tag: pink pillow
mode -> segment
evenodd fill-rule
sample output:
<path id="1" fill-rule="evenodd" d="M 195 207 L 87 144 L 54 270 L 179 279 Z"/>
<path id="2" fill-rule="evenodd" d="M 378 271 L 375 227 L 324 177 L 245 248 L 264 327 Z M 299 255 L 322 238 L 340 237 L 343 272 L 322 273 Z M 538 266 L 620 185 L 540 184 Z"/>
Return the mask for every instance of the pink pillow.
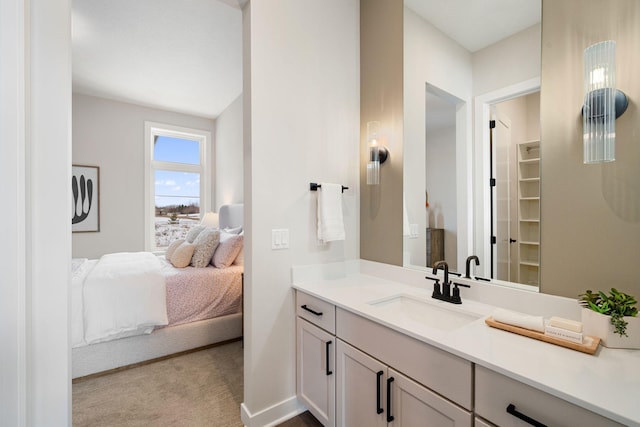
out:
<path id="1" fill-rule="evenodd" d="M 219 244 L 214 253 L 211 263 L 218 268 L 225 268 L 230 266 L 234 261 L 243 247 L 243 235 L 234 235 L 227 238 Z"/>

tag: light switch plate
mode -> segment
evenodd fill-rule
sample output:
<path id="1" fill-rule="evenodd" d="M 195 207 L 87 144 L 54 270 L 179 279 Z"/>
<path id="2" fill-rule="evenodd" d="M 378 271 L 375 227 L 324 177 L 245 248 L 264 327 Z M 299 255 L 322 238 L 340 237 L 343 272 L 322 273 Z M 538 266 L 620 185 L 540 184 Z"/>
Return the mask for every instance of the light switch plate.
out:
<path id="1" fill-rule="evenodd" d="M 290 248 L 289 247 L 289 229 L 272 229 L 272 250 L 286 249 Z"/>

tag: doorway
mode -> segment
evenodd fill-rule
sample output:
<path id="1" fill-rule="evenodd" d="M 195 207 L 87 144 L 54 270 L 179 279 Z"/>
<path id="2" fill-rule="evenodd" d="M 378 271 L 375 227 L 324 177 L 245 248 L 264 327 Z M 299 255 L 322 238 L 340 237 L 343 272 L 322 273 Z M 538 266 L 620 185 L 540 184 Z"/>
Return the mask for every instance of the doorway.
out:
<path id="1" fill-rule="evenodd" d="M 539 91 L 493 104 L 491 110 L 494 118 L 489 125 L 491 129 L 489 154 L 491 174 L 489 185 L 491 204 L 491 277 L 500 280 L 521 283 L 533 286 L 539 286 L 540 220 L 539 162 L 540 158 L 540 124 L 539 108 L 540 102 Z"/>

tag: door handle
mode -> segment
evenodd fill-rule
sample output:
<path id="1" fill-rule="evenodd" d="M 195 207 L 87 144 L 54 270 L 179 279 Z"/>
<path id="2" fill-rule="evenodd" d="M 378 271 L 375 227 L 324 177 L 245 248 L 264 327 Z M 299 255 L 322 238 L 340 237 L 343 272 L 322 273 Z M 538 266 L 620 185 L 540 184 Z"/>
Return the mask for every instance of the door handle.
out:
<path id="1" fill-rule="evenodd" d="M 326 342 L 326 374 L 327 376 L 332 375 L 333 372 L 330 369 L 330 346 L 332 343 L 332 341 L 330 340 Z"/>
<path id="2" fill-rule="evenodd" d="M 518 240 L 515 239 L 509 238 L 509 243 L 514 243 Z"/>
<path id="3" fill-rule="evenodd" d="M 383 413 L 383 409 L 381 406 L 381 379 L 384 373 L 382 370 L 376 373 L 377 379 L 376 378 L 377 390 L 377 400 L 376 402 L 377 414 L 379 414 Z"/>
<path id="4" fill-rule="evenodd" d="M 392 405 L 391 398 L 391 384 L 393 383 L 394 379 L 395 378 L 391 377 L 387 379 L 387 415 L 386 420 L 388 424 L 394 420 L 394 416 L 392 415 L 391 406 Z"/>

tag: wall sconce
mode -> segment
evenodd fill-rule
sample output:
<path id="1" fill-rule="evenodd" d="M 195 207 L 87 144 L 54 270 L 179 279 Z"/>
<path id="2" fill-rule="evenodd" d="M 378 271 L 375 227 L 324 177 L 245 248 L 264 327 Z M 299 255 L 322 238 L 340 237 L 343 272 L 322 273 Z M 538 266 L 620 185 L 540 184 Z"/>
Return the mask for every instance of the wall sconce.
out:
<path id="1" fill-rule="evenodd" d="M 369 161 L 367 164 L 367 185 L 378 185 L 380 181 L 380 165 L 385 162 L 388 156 L 388 150 L 379 144 L 380 128 L 380 123 L 376 121 L 367 122 L 367 138 L 366 142 L 369 153 Z"/>
<path id="2" fill-rule="evenodd" d="M 583 119 L 583 158 L 584 164 L 590 164 L 615 161 L 615 120 L 625 112 L 628 105 L 628 99 L 622 91 L 617 90 L 615 86 L 616 64 L 615 55 L 616 41 L 603 41 L 587 47 L 584 52 L 584 87 L 585 99 L 582 111 Z"/>

